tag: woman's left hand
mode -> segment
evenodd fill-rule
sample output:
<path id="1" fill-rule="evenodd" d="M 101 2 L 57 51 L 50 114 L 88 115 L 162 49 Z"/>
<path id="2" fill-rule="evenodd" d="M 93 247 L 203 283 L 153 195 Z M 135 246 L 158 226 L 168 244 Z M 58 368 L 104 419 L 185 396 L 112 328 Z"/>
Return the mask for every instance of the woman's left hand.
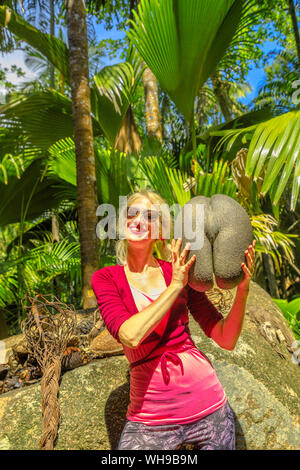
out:
<path id="1" fill-rule="evenodd" d="M 247 265 L 244 263 L 242 263 L 242 268 L 245 274 L 245 276 L 241 283 L 238 285 L 239 289 L 249 290 L 249 287 L 250 281 L 254 273 L 255 265 L 255 249 L 256 241 L 254 240 L 252 244 L 248 248 L 245 252 L 246 257 Z"/>

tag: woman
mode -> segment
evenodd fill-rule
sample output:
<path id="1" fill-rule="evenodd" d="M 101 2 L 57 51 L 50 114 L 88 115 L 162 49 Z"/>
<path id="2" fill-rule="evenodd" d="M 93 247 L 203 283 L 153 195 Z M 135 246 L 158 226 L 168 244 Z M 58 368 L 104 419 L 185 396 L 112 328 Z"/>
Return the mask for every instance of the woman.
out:
<path id="1" fill-rule="evenodd" d="M 188 272 L 195 260 L 195 255 L 186 263 L 189 246 L 181 247 L 181 239 L 171 241 L 171 262 L 154 258 L 153 253 L 154 242 L 161 237 L 162 222 L 161 213 L 153 208 L 166 203 L 159 195 L 152 191 L 142 191 L 133 194 L 127 199 L 126 238 L 117 242 L 117 256 L 121 264 L 105 267 L 94 273 L 91 282 L 103 318 L 108 330 L 123 346 L 124 352 L 130 363 L 130 402 L 127 412 L 127 420 L 118 445 L 118 450 L 175 450 L 185 443 L 193 444 L 199 449 L 234 449 L 235 443 L 234 416 L 214 369 L 206 356 L 195 347 L 188 326 L 188 312 L 192 314 L 207 336 L 211 338 L 221 347 L 229 350 L 233 349 L 241 331 L 250 280 L 254 269 L 254 241 L 246 253 L 247 265 L 242 265 L 245 275 L 244 279 L 238 286 L 234 304 L 225 320 L 203 292 L 197 292 L 188 286 Z"/>

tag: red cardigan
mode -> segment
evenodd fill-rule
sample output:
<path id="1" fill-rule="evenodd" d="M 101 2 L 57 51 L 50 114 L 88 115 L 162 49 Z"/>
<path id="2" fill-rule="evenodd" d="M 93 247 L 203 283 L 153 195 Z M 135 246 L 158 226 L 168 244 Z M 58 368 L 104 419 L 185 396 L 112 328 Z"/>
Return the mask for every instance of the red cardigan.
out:
<path id="1" fill-rule="evenodd" d="M 91 279 L 91 285 L 97 299 L 98 305 L 105 324 L 108 330 L 115 339 L 119 342 L 118 331 L 123 322 L 138 312 L 123 266 L 119 264 L 105 267 L 95 272 Z M 189 311 L 208 337 L 210 337 L 211 330 L 218 321 L 224 317 L 209 300 L 204 292 L 198 292 L 187 285 L 180 293 L 172 306 L 165 333 L 164 347 L 170 345 L 178 344 L 185 341 L 190 336 L 188 315 Z M 158 259 L 164 275 L 167 287 L 170 285 L 172 277 L 172 263 Z M 154 331 L 141 343 L 146 344 L 160 338 L 157 332 Z"/>

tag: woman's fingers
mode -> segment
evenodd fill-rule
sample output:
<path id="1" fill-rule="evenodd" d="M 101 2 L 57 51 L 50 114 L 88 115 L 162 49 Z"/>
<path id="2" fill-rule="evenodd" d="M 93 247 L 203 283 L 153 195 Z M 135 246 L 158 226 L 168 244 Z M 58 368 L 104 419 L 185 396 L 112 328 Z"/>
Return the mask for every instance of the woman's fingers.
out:
<path id="1" fill-rule="evenodd" d="M 192 264 L 193 264 L 196 259 L 196 255 L 193 255 L 189 261 L 187 262 L 185 266 L 189 269 Z"/>
<path id="2" fill-rule="evenodd" d="M 178 239 L 176 242 L 173 238 L 171 246 L 171 250 L 172 258 L 173 262 L 175 262 L 179 259 L 180 253 L 180 247 L 182 240 L 183 239 Z"/>
<path id="3" fill-rule="evenodd" d="M 190 248 L 191 244 L 188 242 L 185 246 L 183 250 L 180 255 L 180 248 L 182 244 L 182 240 L 180 237 L 176 242 L 173 238 L 171 245 L 172 257 L 173 262 L 179 261 L 181 264 L 184 263 L 186 256 Z"/>
<path id="4" fill-rule="evenodd" d="M 254 271 L 255 257 L 255 247 L 256 241 L 254 240 L 252 244 L 253 245 L 249 245 L 248 250 L 245 251 L 246 258 L 247 262 L 247 266 L 245 265 L 244 265 L 247 269 L 248 274 L 252 276 Z"/>
<path id="5" fill-rule="evenodd" d="M 176 243 L 175 239 L 172 239 L 171 246 L 171 252 L 172 262 L 175 263 L 177 258 L 176 257 L 176 253 L 175 249 L 176 247 Z"/>
<path id="6" fill-rule="evenodd" d="M 190 248 L 190 243 L 187 243 L 185 247 L 180 256 L 180 261 L 183 262 L 184 262 L 187 254 Z"/>
<path id="7" fill-rule="evenodd" d="M 179 238 L 176 243 L 175 250 L 176 248 L 176 255 L 178 259 L 180 255 L 180 248 L 182 241 L 182 240 L 183 239 Z"/>
<path id="8" fill-rule="evenodd" d="M 251 272 L 247 266 L 246 267 L 245 263 L 242 263 L 242 268 L 244 271 L 246 275 L 247 276 L 251 278 L 253 273 L 251 273 Z"/>

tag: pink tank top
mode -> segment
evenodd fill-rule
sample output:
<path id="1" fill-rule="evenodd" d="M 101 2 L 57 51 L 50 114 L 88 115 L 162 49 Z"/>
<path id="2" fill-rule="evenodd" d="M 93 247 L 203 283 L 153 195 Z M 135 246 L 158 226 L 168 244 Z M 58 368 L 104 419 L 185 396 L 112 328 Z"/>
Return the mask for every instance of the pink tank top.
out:
<path id="1" fill-rule="evenodd" d="M 166 347 L 162 355 L 133 367 L 130 372 L 130 402 L 127 412 L 127 419 L 150 425 L 175 424 L 183 424 L 195 421 L 221 408 L 226 403 L 226 395 L 210 362 L 195 346 L 190 336 L 184 343 Z M 141 311 L 157 298 L 165 289 L 158 291 L 153 291 L 153 295 L 149 296 L 130 284 L 131 291 L 138 310 Z M 156 345 L 151 343 L 142 344 L 137 348 L 133 349 L 123 345 L 125 355 L 131 364 L 142 359 Z M 154 331 L 162 336 L 168 320 L 169 311 L 157 326 Z"/>

